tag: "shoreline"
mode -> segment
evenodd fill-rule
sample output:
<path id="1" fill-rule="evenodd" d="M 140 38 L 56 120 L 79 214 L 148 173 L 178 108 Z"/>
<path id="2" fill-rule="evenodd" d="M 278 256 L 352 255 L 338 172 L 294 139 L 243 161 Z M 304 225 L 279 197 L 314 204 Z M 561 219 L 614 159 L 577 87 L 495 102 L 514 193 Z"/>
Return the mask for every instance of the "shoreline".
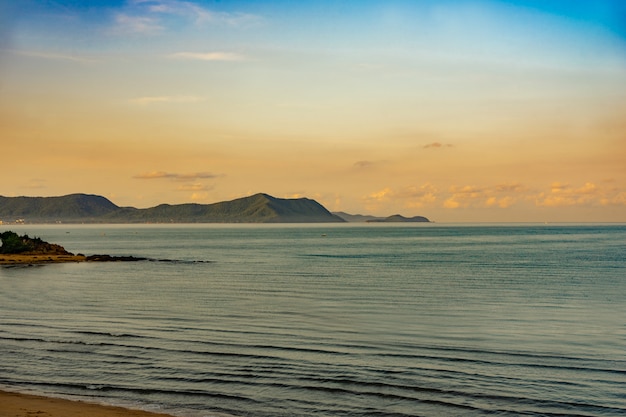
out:
<path id="1" fill-rule="evenodd" d="M 43 254 L 37 254 L 39 255 L 29 254 L 25 255 L 21 254 L 0 254 L 0 265 L 24 265 L 37 264 L 60 263 L 85 262 L 88 258 L 83 255 L 75 255 Z"/>
<path id="2" fill-rule="evenodd" d="M 77 400 L 73 400 L 7 391 L 0 389 L 0 417 L 30 417 L 34 416 L 57 417 L 82 417 L 86 416 L 95 417 L 171 417 L 171 415 L 141 410 L 132 409 L 116 406 L 104 405 Z"/>

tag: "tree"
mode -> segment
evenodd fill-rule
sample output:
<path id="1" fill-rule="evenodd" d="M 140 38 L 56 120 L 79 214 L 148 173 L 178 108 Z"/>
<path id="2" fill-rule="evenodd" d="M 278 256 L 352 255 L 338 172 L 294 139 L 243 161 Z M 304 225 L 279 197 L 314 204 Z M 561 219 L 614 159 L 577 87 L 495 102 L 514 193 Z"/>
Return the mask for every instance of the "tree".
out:
<path id="1" fill-rule="evenodd" d="M 0 248 L 0 254 L 16 254 L 28 251 L 33 249 L 32 243 L 29 237 L 26 235 L 22 237 L 18 236 L 15 232 L 9 231 L 0 234 L 0 239 L 1 243 Z"/>

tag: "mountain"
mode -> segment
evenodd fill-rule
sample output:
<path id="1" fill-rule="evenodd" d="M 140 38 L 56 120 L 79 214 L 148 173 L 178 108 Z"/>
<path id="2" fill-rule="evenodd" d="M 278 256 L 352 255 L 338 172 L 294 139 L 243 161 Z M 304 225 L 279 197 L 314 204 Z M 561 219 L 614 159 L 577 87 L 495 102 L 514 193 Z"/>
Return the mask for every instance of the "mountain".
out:
<path id="1" fill-rule="evenodd" d="M 332 212 L 343 219 L 347 222 L 368 222 L 366 221 L 381 219 L 381 218 L 375 216 L 369 215 L 354 214 L 350 214 L 345 212 Z"/>
<path id="2" fill-rule="evenodd" d="M 332 214 L 319 203 L 308 198 L 290 199 L 280 199 L 262 193 L 234 200 L 211 204 L 184 204 L 176 205 L 162 204 L 153 208 L 139 209 L 132 207 L 119 207 L 102 196 L 82 194 L 75 194 L 59 197 L 0 197 L 0 219 L 7 220 L 23 219 L 30 223 L 66 222 L 71 223 L 143 223 L 148 222 L 165 223 L 304 223 L 327 222 L 343 222 L 343 219 Z"/>
<path id="3" fill-rule="evenodd" d="M 386 217 L 379 217 L 368 215 L 364 215 L 358 214 L 354 215 L 343 212 L 334 212 L 333 214 L 337 215 L 343 219 L 348 222 L 370 222 L 374 223 L 381 222 L 430 222 L 430 220 L 425 217 L 419 216 L 408 218 L 397 214 L 392 216 Z"/>
<path id="4" fill-rule="evenodd" d="M 62 219 L 66 219 L 74 221 L 87 221 L 96 219 L 119 210 L 120 208 L 104 197 L 95 195 L 81 194 L 73 194 L 71 195 L 56 197 L 6 197 L 0 196 L 0 219 L 15 219 L 22 218 L 37 222 L 44 220 L 50 220 L 54 221 Z"/>

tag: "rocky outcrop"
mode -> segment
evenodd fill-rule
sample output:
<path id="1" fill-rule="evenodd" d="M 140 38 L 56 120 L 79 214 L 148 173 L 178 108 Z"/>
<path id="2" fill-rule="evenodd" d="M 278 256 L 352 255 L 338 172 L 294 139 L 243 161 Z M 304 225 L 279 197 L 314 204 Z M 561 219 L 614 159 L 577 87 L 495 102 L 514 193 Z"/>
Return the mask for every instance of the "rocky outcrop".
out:
<path id="1" fill-rule="evenodd" d="M 11 231 L 0 233 L 0 265 L 38 264 L 68 262 L 130 262 L 152 260 L 144 257 L 124 256 L 115 256 L 99 254 L 87 256 L 80 254 L 75 255 L 64 248 L 60 245 L 46 242 L 39 238 L 30 238 L 28 235 L 20 236 L 16 233 Z"/>
<path id="2" fill-rule="evenodd" d="M 0 253 L 5 254 L 38 255 L 66 255 L 73 256 L 73 254 L 69 252 L 59 245 L 46 242 L 37 237 L 31 239 L 28 235 L 20 236 L 16 233 L 11 231 L 7 231 L 0 234 L 0 239 L 1 243 L 0 248 Z"/>
<path id="3" fill-rule="evenodd" d="M 374 223 L 392 223 L 413 222 L 431 222 L 426 217 L 420 216 L 416 216 L 408 218 L 398 214 L 385 218 L 379 219 L 367 220 L 367 222 Z"/>
<path id="4" fill-rule="evenodd" d="M 89 262 L 128 262 L 145 261 L 149 259 L 142 257 L 126 256 L 114 256 L 103 254 L 96 254 L 90 255 L 85 257 L 85 260 Z"/>

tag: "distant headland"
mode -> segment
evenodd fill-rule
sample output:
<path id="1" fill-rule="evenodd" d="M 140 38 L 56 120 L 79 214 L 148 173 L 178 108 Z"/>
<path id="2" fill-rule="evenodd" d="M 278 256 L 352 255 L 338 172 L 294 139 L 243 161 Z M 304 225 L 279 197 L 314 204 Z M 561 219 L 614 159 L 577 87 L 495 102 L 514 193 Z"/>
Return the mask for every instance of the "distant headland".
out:
<path id="1" fill-rule="evenodd" d="M 0 234 L 0 265 L 27 265 L 57 263 L 84 262 L 128 262 L 145 261 L 168 262 L 183 262 L 166 259 L 155 259 L 142 257 L 128 256 L 115 256 L 103 254 L 95 254 L 91 255 L 75 254 L 68 251 L 60 245 L 46 242 L 37 237 L 32 238 L 27 235 L 20 236 L 16 233 L 12 231 L 6 231 Z M 194 263 L 205 263 L 209 261 L 186 261 Z"/>
<path id="2" fill-rule="evenodd" d="M 163 204 L 154 207 L 142 209 L 118 206 L 103 196 L 87 194 L 76 194 L 54 197 L 8 197 L 0 196 L 0 224 L 20 224 L 24 223 L 37 224 L 64 223 L 109 223 L 114 224 L 137 223 L 334 223 L 359 221 L 392 222 L 404 221 L 417 222 L 430 222 L 427 218 L 419 216 L 411 218 L 406 218 L 398 215 L 382 218 L 371 216 L 352 215 L 345 213 L 332 213 L 316 201 L 308 198 L 287 199 L 277 198 L 261 192 L 247 197 L 211 204 L 199 204 L 193 203 L 173 205 Z"/>
<path id="3" fill-rule="evenodd" d="M 384 218 L 380 219 L 373 219 L 367 220 L 367 222 L 374 223 L 416 223 L 429 222 L 428 218 L 421 216 L 416 216 L 408 218 L 398 214 Z"/>

